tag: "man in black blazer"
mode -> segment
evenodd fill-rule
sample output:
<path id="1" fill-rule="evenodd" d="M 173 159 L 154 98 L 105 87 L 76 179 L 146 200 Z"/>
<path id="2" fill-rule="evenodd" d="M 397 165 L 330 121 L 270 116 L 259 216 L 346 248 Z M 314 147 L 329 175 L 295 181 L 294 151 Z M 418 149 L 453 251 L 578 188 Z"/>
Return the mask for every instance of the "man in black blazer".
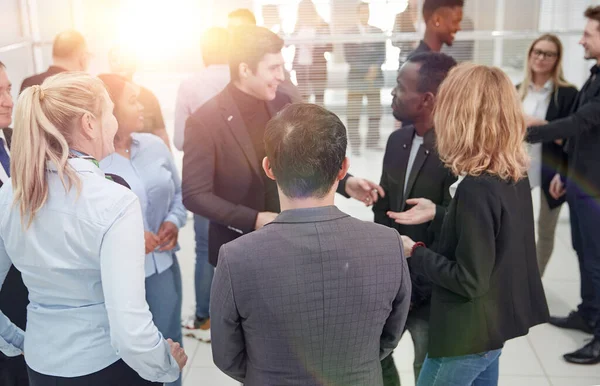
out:
<path id="1" fill-rule="evenodd" d="M 0 276 L 0 311 L 24 331 L 26 327 L 26 308 L 28 304 L 28 292 L 22 280 L 20 272 L 12 265 L 5 279 Z M 0 61 L 0 129 L 0 183 L 0 187 L 10 178 L 9 151 L 11 143 L 12 129 L 8 128 L 12 120 L 13 101 L 11 94 L 12 85 L 8 78 L 4 64 Z M 0 352 L 0 386 L 25 386 L 29 384 L 26 366 L 23 356 L 13 357 L 8 357 Z"/>
<path id="2" fill-rule="evenodd" d="M 52 56 L 53 64 L 44 72 L 25 79 L 22 83 L 20 90 L 21 93 L 25 88 L 37 85 L 41 85 L 45 79 L 56 74 L 67 71 L 87 71 L 89 63 L 90 57 L 85 39 L 78 31 L 68 30 L 58 34 L 53 43 Z"/>
<path id="3" fill-rule="evenodd" d="M 263 27 L 246 26 L 236 28 L 232 33 L 230 56 L 231 82 L 222 92 L 199 108 L 186 122 L 182 184 L 184 204 L 189 210 L 210 220 L 209 233 L 209 262 L 216 266 L 220 247 L 242 235 L 260 228 L 275 219 L 280 210 L 278 193 L 275 182 L 267 178 L 260 166 L 265 155 L 263 136 L 267 122 L 284 107 L 291 102 L 288 96 L 279 92 L 278 87 L 284 80 L 282 50 L 284 42 L 274 33 Z M 339 185 L 338 192 L 361 200 L 368 204 L 377 200 L 379 186 L 371 182 L 354 177 L 348 177 Z"/>
<path id="4" fill-rule="evenodd" d="M 556 227 L 559 219 L 561 206 L 567 199 L 563 196 L 555 199 L 550 192 L 551 181 L 557 173 L 566 172 L 568 161 L 568 155 L 565 150 L 564 140 L 544 142 L 541 146 L 540 189 L 541 197 L 537 231 L 538 235 L 536 250 L 538 265 L 542 277 L 553 251 Z M 578 91 L 576 87 L 566 84 L 558 86 L 550 93 L 545 118 L 549 122 L 570 116 Z M 529 85 L 526 97 L 534 90 L 533 85 Z M 522 84 L 518 84 L 517 89 L 521 91 Z"/>
<path id="5" fill-rule="evenodd" d="M 600 324 L 598 320 L 600 309 L 600 240 L 597 235 L 600 223 L 600 68 L 597 64 L 592 67 L 590 77 L 579 93 L 570 116 L 550 122 L 541 121 L 528 117 L 527 122 L 529 127 L 527 141 L 532 142 L 545 142 L 567 137 L 568 169 L 567 177 L 556 175 L 551 183 L 550 190 L 554 198 L 558 198 L 564 194 L 566 185 L 566 194 L 570 209 L 573 246 L 577 253 L 580 265 L 582 302 L 577 309 L 565 318 L 551 318 L 551 323 L 559 327 L 582 330 L 586 332 L 593 331 L 594 339 L 579 350 L 563 356 L 568 362 L 580 364 L 593 364 L 600 363 Z M 600 60 L 600 7 L 589 7 L 584 14 L 588 20 L 580 44 L 584 46 L 586 59 Z"/>
<path id="6" fill-rule="evenodd" d="M 457 180 L 439 159 L 435 147 L 435 133 L 433 129 L 433 109 L 438 88 L 448 72 L 456 63 L 452 58 L 444 54 L 428 52 L 412 56 L 400 69 L 393 95 L 392 107 L 395 118 L 402 121 L 409 120 L 414 123 L 392 133 L 389 138 L 384 157 L 383 170 L 380 184 L 385 192 L 385 198 L 379 200 L 374 206 L 375 222 L 395 228 L 401 235 L 410 235 L 411 239 L 435 246 L 434 227 L 440 227 L 447 207 L 451 199 L 448 188 Z M 431 295 L 431 286 L 426 280 L 411 273 L 413 285 L 412 303 L 407 328 L 411 333 L 415 348 L 414 373 L 417 380 L 427 352 L 428 336 L 429 302 Z M 414 198 L 427 198 L 437 205 L 436 216 L 430 222 L 420 225 L 402 225 L 395 222 L 393 214 L 410 209 L 415 202 Z M 399 378 L 391 355 L 382 362 L 385 386 L 399 385 Z"/>

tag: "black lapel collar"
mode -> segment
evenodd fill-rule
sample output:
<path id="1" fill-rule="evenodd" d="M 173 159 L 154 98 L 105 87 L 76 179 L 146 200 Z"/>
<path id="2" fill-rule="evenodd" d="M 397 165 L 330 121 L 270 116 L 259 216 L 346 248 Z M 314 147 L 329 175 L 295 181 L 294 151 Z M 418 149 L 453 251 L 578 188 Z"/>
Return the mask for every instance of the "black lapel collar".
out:
<path id="1" fill-rule="evenodd" d="M 401 211 L 404 211 L 406 204 L 406 200 L 410 195 L 420 171 L 425 162 L 430 155 L 432 151 L 434 151 L 435 142 L 435 138 L 434 129 L 430 129 L 424 136 L 423 143 L 419 149 L 411 169 L 407 184 L 405 191 L 405 196 L 401 203 Z"/>
<path id="2" fill-rule="evenodd" d="M 236 105 L 234 100 L 227 87 L 225 89 L 220 95 L 220 99 L 219 104 L 222 116 L 228 127 L 231 130 L 234 137 L 243 151 L 253 171 L 260 177 L 262 176 L 260 165 L 258 163 L 257 156 L 251 139 L 240 112 Z"/>

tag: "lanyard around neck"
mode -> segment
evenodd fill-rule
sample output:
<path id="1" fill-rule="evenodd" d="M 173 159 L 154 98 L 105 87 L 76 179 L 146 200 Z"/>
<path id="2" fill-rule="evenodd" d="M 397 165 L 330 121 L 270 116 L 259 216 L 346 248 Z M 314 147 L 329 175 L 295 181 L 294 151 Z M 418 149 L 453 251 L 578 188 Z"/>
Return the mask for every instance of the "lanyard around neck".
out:
<path id="1" fill-rule="evenodd" d="M 93 163 L 96 167 L 100 168 L 100 164 L 99 163 L 95 158 L 84 153 L 70 148 L 69 153 L 69 158 L 75 158 L 84 159 L 89 161 Z M 115 181 L 111 175 L 105 174 L 105 178 L 111 181 Z"/>

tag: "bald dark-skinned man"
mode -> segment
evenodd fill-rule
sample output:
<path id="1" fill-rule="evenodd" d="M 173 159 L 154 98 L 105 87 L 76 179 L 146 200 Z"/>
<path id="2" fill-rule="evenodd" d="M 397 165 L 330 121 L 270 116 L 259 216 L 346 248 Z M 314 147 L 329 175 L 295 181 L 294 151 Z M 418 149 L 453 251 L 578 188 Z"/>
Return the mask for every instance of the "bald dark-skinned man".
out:
<path id="1" fill-rule="evenodd" d="M 68 30 L 60 33 L 56 36 L 53 44 L 52 57 L 53 63 L 45 72 L 26 78 L 21 85 L 20 92 L 29 87 L 36 85 L 41 85 L 45 79 L 56 74 L 67 71 L 87 71 L 89 65 L 90 55 L 85 38 L 79 32 L 72 30 Z"/>

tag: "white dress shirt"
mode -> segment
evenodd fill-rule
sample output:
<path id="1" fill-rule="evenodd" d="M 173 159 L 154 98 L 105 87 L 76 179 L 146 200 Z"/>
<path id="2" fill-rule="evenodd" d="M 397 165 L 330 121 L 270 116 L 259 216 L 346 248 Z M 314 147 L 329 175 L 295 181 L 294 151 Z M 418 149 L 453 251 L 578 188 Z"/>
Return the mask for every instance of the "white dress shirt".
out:
<path id="1" fill-rule="evenodd" d="M 298 65 L 309 66 L 313 65 L 313 53 L 315 45 L 311 43 L 306 43 L 309 41 L 313 41 L 317 36 L 317 29 L 313 27 L 301 27 L 297 33 L 297 37 L 303 39 L 305 42 L 298 44 L 298 56 L 297 61 Z"/>
<path id="2" fill-rule="evenodd" d="M 411 174 L 413 165 L 419 150 L 421 146 L 424 142 L 424 138 L 415 134 L 412 143 L 408 162 L 405 176 L 404 187 L 404 193 L 406 196 L 406 191 L 410 174 Z"/>
<path id="3" fill-rule="evenodd" d="M 526 96 L 522 103 L 525 114 L 541 119 L 545 120 L 550 102 L 551 95 L 554 87 L 553 82 L 549 79 L 540 90 L 536 89 L 534 85 L 530 85 Z M 534 144 L 532 145 L 528 145 L 531 162 L 528 173 L 531 187 L 541 186 L 541 180 L 542 144 Z"/>
<path id="4" fill-rule="evenodd" d="M 0 189 L 0 285 L 2 284 L 12 263 L 22 274 L 23 280 L 29 291 L 26 332 L 21 331 L 0 311 L 0 350 L 7 355 L 14 356 L 24 352 L 27 365 L 37 372 L 51 376 L 72 377 L 87 375 L 102 370 L 121 358 L 142 377 L 153 382 L 173 382 L 179 377 L 179 367 L 171 355 L 169 346 L 155 326 L 145 298 L 144 249 L 143 224 L 139 201 L 134 193 L 122 186 L 106 179 L 104 173 L 90 160 L 75 158 L 67 161 L 81 179 L 81 190 L 79 194 L 73 186 L 67 193 L 53 165 L 48 165 L 47 180 L 49 188 L 47 201 L 36 215 L 30 227 L 24 228 L 18 206 L 13 206 L 13 187 L 10 181 Z"/>

